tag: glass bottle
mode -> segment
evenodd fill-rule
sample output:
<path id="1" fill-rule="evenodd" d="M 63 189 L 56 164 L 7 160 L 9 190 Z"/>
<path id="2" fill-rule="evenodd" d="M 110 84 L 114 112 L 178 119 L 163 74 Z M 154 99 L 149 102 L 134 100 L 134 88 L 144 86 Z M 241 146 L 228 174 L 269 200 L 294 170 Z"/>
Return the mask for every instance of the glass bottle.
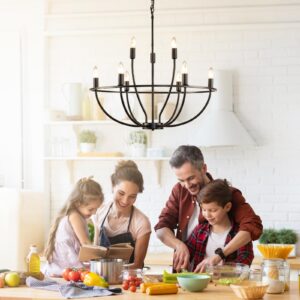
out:
<path id="1" fill-rule="evenodd" d="M 276 294 L 283 293 L 284 291 L 289 289 L 289 266 L 287 262 L 285 260 L 281 259 L 264 259 L 262 263 L 262 282 L 269 285 L 268 290 L 267 288 L 267 293 L 272 293 Z"/>
<path id="2" fill-rule="evenodd" d="M 31 245 L 30 247 L 30 251 L 27 257 L 27 260 L 28 272 L 39 273 L 40 271 L 40 258 L 38 252 L 37 254 L 37 249 L 36 245 Z"/>

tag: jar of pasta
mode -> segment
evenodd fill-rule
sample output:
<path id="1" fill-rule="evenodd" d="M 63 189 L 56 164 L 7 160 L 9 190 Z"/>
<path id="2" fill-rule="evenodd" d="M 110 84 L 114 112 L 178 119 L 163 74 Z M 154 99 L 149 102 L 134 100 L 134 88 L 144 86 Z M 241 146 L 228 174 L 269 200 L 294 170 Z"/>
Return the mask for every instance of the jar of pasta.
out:
<path id="1" fill-rule="evenodd" d="M 284 291 L 289 289 L 289 272 L 290 272 L 288 263 L 285 260 L 281 259 L 264 259 L 262 263 L 262 282 L 269 285 L 268 290 L 267 288 L 267 293 L 271 293 L 276 294 L 283 293 Z"/>

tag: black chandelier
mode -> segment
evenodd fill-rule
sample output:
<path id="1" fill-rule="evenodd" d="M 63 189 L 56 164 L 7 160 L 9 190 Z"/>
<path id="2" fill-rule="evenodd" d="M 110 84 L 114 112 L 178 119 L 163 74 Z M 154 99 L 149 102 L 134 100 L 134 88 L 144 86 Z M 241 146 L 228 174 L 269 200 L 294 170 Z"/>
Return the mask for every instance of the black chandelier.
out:
<path id="1" fill-rule="evenodd" d="M 134 72 L 134 62 L 136 54 L 136 41 L 134 36 L 131 41 L 130 51 L 132 83 L 131 85 L 129 81 L 129 74 L 126 70 L 124 74 L 124 68 L 122 63 L 119 64 L 118 75 L 118 85 L 114 86 L 99 86 L 99 80 L 97 67 L 94 67 L 93 86 L 90 90 L 94 92 L 98 104 L 107 117 L 120 124 L 132 127 L 140 127 L 144 129 L 149 129 L 153 130 L 179 126 L 189 123 L 201 115 L 209 103 L 211 97 L 211 93 L 217 91 L 213 86 L 213 71 L 210 67 L 208 74 L 208 86 L 196 86 L 188 84 L 188 80 L 187 63 L 184 61 L 182 65 L 181 72 L 177 72 L 175 85 L 174 83 L 176 67 L 177 52 L 176 39 L 172 38 L 171 44 L 172 48 L 172 52 L 173 68 L 171 82 L 170 84 L 156 84 L 154 78 L 154 66 L 155 62 L 154 41 L 154 0 L 151 0 L 150 13 L 151 11 L 151 51 L 150 55 L 151 71 L 151 84 L 136 84 Z M 114 117 L 107 111 L 99 100 L 98 93 L 119 93 L 121 102 L 126 115 L 131 123 L 124 122 Z M 185 121 L 178 123 L 174 123 L 179 116 L 184 106 L 187 94 L 204 94 L 208 94 L 206 102 L 199 112 L 191 118 Z M 139 120 L 134 114 L 129 99 L 129 94 L 135 94 L 144 116 L 143 121 Z M 177 95 L 177 99 L 172 113 L 168 120 L 162 121 L 162 115 L 170 99 L 170 95 Z M 158 115 L 158 117 L 155 121 L 155 104 L 154 95 L 157 94 L 167 95 Z M 139 96 L 145 94 L 151 94 L 151 116 L 149 117 L 143 104 Z"/>

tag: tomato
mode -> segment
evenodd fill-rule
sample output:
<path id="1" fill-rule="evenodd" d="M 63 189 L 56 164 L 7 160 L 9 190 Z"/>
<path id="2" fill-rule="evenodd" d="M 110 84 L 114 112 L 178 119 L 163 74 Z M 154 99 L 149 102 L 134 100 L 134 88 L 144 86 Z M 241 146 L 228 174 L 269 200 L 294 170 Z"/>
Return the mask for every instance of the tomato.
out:
<path id="1" fill-rule="evenodd" d="M 73 269 L 69 274 L 69 280 L 75 281 L 79 281 L 80 279 L 80 272 L 75 269 Z"/>
<path id="2" fill-rule="evenodd" d="M 140 286 L 141 282 L 138 280 L 135 281 L 135 286 L 138 287 Z"/>
<path id="3" fill-rule="evenodd" d="M 135 281 L 136 277 L 134 276 L 128 276 L 128 281 Z"/>
<path id="4" fill-rule="evenodd" d="M 129 288 L 129 287 L 128 283 L 123 283 L 122 287 L 124 290 L 128 290 Z"/>
<path id="5" fill-rule="evenodd" d="M 130 286 L 134 285 L 135 287 L 136 283 L 133 279 L 132 281 L 129 281 L 129 286 Z"/>
<path id="6" fill-rule="evenodd" d="M 83 283 L 85 277 L 89 272 L 90 271 L 85 270 L 87 271 L 80 272 L 80 279 Z"/>
<path id="7" fill-rule="evenodd" d="M 65 280 L 69 281 L 70 280 L 69 277 L 69 273 L 73 270 L 71 268 L 67 268 L 63 270 L 62 276 Z"/>
<path id="8" fill-rule="evenodd" d="M 129 288 L 131 292 L 136 292 L 136 286 L 130 286 L 130 288 Z"/>

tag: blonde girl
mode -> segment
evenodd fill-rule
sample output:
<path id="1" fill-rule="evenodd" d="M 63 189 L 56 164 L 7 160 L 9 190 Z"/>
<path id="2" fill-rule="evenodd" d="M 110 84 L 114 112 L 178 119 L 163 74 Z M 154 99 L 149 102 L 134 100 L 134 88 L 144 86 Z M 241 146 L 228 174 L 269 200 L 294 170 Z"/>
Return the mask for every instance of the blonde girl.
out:
<path id="1" fill-rule="evenodd" d="M 49 237 L 45 249 L 45 255 L 47 263 L 42 271 L 47 275 L 61 275 L 64 268 L 73 267 L 81 267 L 83 266 L 78 257 L 80 246 L 84 244 L 92 244 L 89 239 L 87 221 L 97 210 L 102 204 L 104 199 L 101 186 L 90 177 L 81 179 L 77 182 L 67 201 L 56 217 L 50 230 Z"/>
<path id="2" fill-rule="evenodd" d="M 129 160 L 127 161 L 120 161 L 115 168 L 115 172 L 111 175 L 111 179 L 113 191 L 113 201 L 106 203 L 98 209 L 97 213 L 93 218 L 95 225 L 95 244 L 108 247 L 107 246 L 119 243 L 130 243 L 134 248 L 134 252 L 129 262 L 131 268 L 139 268 L 143 267 L 144 260 L 147 250 L 151 232 L 151 225 L 149 220 L 144 213 L 134 206 L 138 194 L 143 192 L 144 186 L 143 177 L 134 161 Z"/>

